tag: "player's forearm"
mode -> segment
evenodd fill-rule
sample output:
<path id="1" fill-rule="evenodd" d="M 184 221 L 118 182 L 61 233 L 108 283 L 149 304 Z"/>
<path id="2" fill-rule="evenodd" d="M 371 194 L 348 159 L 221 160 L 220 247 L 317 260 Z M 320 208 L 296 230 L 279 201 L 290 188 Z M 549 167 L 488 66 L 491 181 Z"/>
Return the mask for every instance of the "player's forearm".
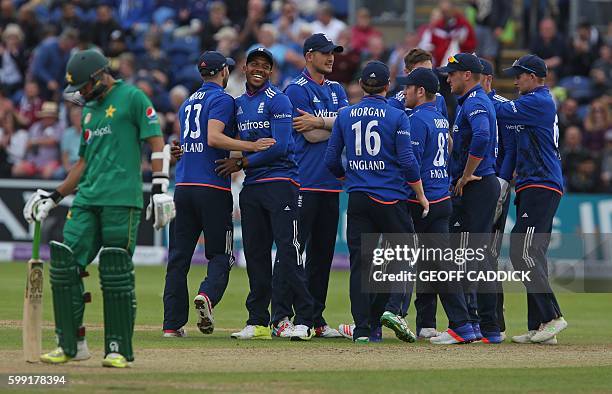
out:
<path id="1" fill-rule="evenodd" d="M 321 142 L 326 141 L 330 138 L 331 132 L 331 131 L 323 129 L 315 129 L 310 131 L 302 133 L 302 134 L 307 141 L 311 143 L 317 143 Z"/>
<path id="2" fill-rule="evenodd" d="M 463 176 L 464 178 L 468 178 L 472 176 L 477 168 L 480 164 L 482 160 L 482 159 L 469 155 L 467 160 L 466 165 L 463 172 Z"/>
<path id="3" fill-rule="evenodd" d="M 147 141 L 151 148 L 151 152 L 161 152 L 164 146 L 164 142 L 162 137 L 158 136 L 154 137 L 147 138 Z M 159 159 L 154 159 L 156 160 L 151 160 L 151 168 L 152 172 L 161 172 L 163 165 L 163 160 Z"/>
<path id="4" fill-rule="evenodd" d="M 231 151 L 255 151 L 253 143 L 249 141 L 245 141 L 237 140 L 227 136 L 222 133 L 209 133 L 208 138 L 208 145 L 211 147 Z"/>
<path id="5" fill-rule="evenodd" d="M 56 190 L 63 197 L 73 193 L 77 186 L 85 169 L 86 164 L 84 159 L 80 158 L 74 165 L 70 170 L 64 181 L 60 184 Z"/>
<path id="6" fill-rule="evenodd" d="M 415 193 L 418 199 L 424 198 L 425 196 L 423 185 L 421 180 L 420 179 L 416 182 L 408 183 L 411 188 Z"/>

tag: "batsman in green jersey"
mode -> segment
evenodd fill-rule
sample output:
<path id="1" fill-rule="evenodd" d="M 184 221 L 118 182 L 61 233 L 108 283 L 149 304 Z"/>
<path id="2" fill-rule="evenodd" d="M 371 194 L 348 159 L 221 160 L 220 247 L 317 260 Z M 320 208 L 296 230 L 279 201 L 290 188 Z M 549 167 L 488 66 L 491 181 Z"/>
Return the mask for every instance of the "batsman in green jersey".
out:
<path id="1" fill-rule="evenodd" d="M 146 141 L 152 148 L 153 183 L 151 200 L 147 208 L 147 219 L 154 217 L 154 228 L 160 229 L 174 217 L 175 211 L 173 200 L 166 193 L 169 181 L 170 147 L 164 144 L 157 115 L 149 99 L 139 89 L 114 78 L 109 74 L 108 60 L 97 50 L 86 50 L 75 53 L 67 63 L 65 94 L 75 94 L 84 106 L 82 113 L 82 132 L 79 154 L 80 158 L 57 189 L 50 193 L 40 190 L 33 194 L 24 207 L 24 216 L 29 222 L 44 220 L 61 199 L 78 189 L 63 229 L 64 243 L 50 241 L 50 274 L 58 348 L 40 357 L 43 362 L 56 364 L 87 359 L 91 356 L 86 344 L 83 323 L 84 305 L 89 297 L 84 291 L 82 279 L 86 274 L 85 268 L 99 252 L 99 273 L 103 297 L 104 314 L 105 356 L 102 365 L 109 367 L 126 367 L 133 359 L 132 339 L 136 309 L 134 270 L 132 261 L 143 202 L 141 164 L 141 142 Z"/>

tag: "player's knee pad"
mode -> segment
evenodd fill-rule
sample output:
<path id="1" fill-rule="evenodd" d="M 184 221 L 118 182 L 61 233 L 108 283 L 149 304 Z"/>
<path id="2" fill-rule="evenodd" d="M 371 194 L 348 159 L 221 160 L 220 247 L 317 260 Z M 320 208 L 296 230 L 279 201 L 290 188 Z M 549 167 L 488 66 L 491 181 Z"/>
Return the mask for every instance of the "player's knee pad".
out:
<path id="1" fill-rule="evenodd" d="M 129 361 L 133 360 L 132 338 L 134 326 L 136 310 L 135 285 L 134 267 L 130 256 L 125 249 L 112 247 L 101 249 L 99 260 L 100 279 L 104 302 L 105 348 L 105 354 L 112 353 L 120 353 Z"/>
<path id="2" fill-rule="evenodd" d="M 82 278 L 86 274 L 78 264 L 74 258 L 72 250 L 66 245 L 55 241 L 50 241 L 50 281 L 52 290 L 55 321 L 58 344 L 68 356 L 75 357 L 77 350 L 77 340 L 84 335 L 84 330 L 81 326 L 84 312 L 84 304 L 90 300 L 90 293 L 84 293 Z"/>

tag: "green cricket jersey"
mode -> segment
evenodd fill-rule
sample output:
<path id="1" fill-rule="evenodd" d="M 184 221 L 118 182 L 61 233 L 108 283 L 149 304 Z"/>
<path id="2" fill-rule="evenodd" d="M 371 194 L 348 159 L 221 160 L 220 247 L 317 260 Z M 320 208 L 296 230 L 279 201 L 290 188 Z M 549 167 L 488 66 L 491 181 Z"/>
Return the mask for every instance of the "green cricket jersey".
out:
<path id="1" fill-rule="evenodd" d="M 135 87 L 118 80 L 102 100 L 88 102 L 82 111 L 82 133 L 79 154 L 86 161 L 86 167 L 79 184 L 79 189 L 73 204 L 99 206 L 122 206 L 143 208 L 141 160 L 141 140 L 154 136 L 162 136 L 159 120 L 150 100 L 142 91 Z"/>

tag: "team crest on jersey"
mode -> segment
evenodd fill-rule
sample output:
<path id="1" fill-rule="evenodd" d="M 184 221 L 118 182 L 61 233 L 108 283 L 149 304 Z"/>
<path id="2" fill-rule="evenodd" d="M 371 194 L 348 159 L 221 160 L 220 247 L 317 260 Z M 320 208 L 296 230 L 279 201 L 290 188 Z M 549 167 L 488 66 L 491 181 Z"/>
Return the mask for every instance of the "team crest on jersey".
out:
<path id="1" fill-rule="evenodd" d="M 86 124 L 90 122 L 92 116 L 91 113 L 87 113 L 84 118 L 84 124 Z"/>
<path id="2" fill-rule="evenodd" d="M 155 110 L 152 106 L 148 106 L 146 110 L 146 117 L 150 120 L 155 120 L 157 119 L 157 115 Z"/>
<path id="3" fill-rule="evenodd" d="M 338 104 L 338 100 L 337 96 L 335 92 L 332 92 L 331 95 L 333 104 Z"/>
<path id="4" fill-rule="evenodd" d="M 264 112 L 264 102 L 261 102 L 258 107 L 257 112 L 259 114 L 263 114 Z"/>
<path id="5" fill-rule="evenodd" d="M 237 115 L 241 115 L 243 114 L 243 110 L 241 106 L 239 106 L 237 111 L 236 114 Z"/>

